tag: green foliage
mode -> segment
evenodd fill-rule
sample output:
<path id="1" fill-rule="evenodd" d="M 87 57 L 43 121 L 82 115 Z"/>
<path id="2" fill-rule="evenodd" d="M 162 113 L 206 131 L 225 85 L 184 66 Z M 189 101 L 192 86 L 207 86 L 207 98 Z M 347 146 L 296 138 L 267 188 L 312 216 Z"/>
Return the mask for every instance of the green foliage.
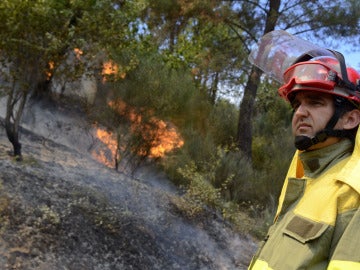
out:
<path id="1" fill-rule="evenodd" d="M 214 176 L 212 170 L 207 173 L 200 173 L 198 169 L 194 163 L 192 163 L 182 168 L 178 168 L 179 174 L 183 176 L 189 183 L 185 196 L 194 201 L 197 206 L 201 208 L 208 206 L 213 208 L 217 208 L 220 204 L 221 200 L 221 196 L 220 189 L 216 189 L 212 184 Z M 193 209 L 196 211 L 200 211 L 200 209 L 196 210 L 196 208 Z"/>
<path id="2" fill-rule="evenodd" d="M 189 181 L 185 191 L 184 196 L 179 199 L 173 201 L 178 208 L 187 217 L 191 219 L 198 218 L 209 213 L 209 211 L 215 211 L 221 214 L 224 219 L 229 221 L 233 224 L 235 229 L 243 233 L 248 233 L 252 231 L 249 229 L 254 227 L 254 219 L 250 218 L 246 213 L 240 212 L 238 204 L 231 201 L 225 201 L 222 196 L 222 190 L 225 187 L 215 188 L 211 182 L 213 182 L 215 178 L 214 169 L 211 169 L 207 172 L 199 172 L 199 170 L 194 163 L 192 163 L 184 167 L 178 169 L 179 174 Z M 208 164 L 211 166 L 217 163 L 213 164 Z"/>
<path id="3" fill-rule="evenodd" d="M 5 121 L 6 134 L 13 145 L 15 155 L 21 160 L 21 149 L 19 139 L 19 126 L 24 107 L 28 98 L 49 95 L 51 83 L 54 76 L 61 80 L 68 82 L 85 74 L 95 75 L 99 69 L 99 59 L 103 52 L 107 53 L 110 48 L 131 47 L 135 39 L 128 39 L 131 32 L 129 25 L 134 19 L 134 15 L 141 10 L 141 5 L 130 0 L 127 5 L 109 0 L 94 1 L 90 0 L 61 1 L 53 0 L 36 0 L 32 1 L 26 0 L 5 0 L 0 2 L 0 18 L 2 22 L 0 26 L 0 79 L 2 83 L 0 92 L 6 94 L 8 98 Z"/>
<path id="4" fill-rule="evenodd" d="M 181 205 L 181 209 L 190 216 L 202 215 L 205 204 L 222 213 L 223 217 L 231 221 L 244 231 L 247 226 L 248 231 L 258 237 L 262 237 L 271 222 L 276 209 L 275 201 L 279 194 L 292 155 L 294 151 L 290 129 L 291 111 L 287 104 L 277 97 L 273 86 L 269 85 L 259 92 L 254 124 L 253 162 L 251 163 L 234 147 L 232 134 L 236 131 L 235 120 L 237 114 L 233 104 L 220 100 L 209 112 L 203 128 L 198 129 L 193 126 L 181 130 L 185 143 L 182 148 L 161 160 L 162 165 L 170 178 L 176 183 L 185 187 L 185 201 L 193 200 L 194 205 Z M 238 213 L 245 211 L 242 215 Z"/>
<path id="5" fill-rule="evenodd" d="M 205 137 L 202 136 L 201 131 L 195 129 L 190 127 L 191 128 L 182 129 L 182 135 L 184 139 L 185 143 L 182 148 L 173 153 L 171 153 L 164 157 L 161 161 L 161 165 L 164 169 L 167 174 L 176 184 L 186 186 L 189 184 L 189 178 L 179 173 L 178 168 L 183 168 L 190 165 L 191 163 L 193 168 L 195 166 L 199 172 L 206 172 L 209 168 L 209 162 L 212 158 L 216 152 L 216 146 L 213 141 L 209 134 Z"/>
<path id="6" fill-rule="evenodd" d="M 148 53 L 143 53 L 139 52 L 138 56 L 139 62 L 134 69 L 129 71 L 124 79 L 118 80 L 112 84 L 112 91 L 115 98 L 119 98 L 124 101 L 130 106 L 134 108 L 138 108 L 144 113 L 151 111 L 152 115 L 166 119 L 171 119 L 180 124 L 186 125 L 187 120 L 191 121 L 201 109 L 203 102 L 199 92 L 196 89 L 190 73 L 184 68 L 175 68 L 169 67 L 162 57 L 156 53 L 152 52 Z"/>
<path id="7" fill-rule="evenodd" d="M 253 151 L 253 165 L 255 169 L 263 171 L 265 177 L 259 178 L 259 192 L 263 193 L 267 192 L 275 197 L 279 194 L 288 166 L 295 151 L 293 144 L 293 139 L 291 133 L 291 124 L 292 110 L 290 106 L 277 96 L 277 92 L 276 85 L 264 84 L 259 90 L 256 106 L 256 112 L 254 118 L 254 134 L 252 147 Z"/>
<path id="8" fill-rule="evenodd" d="M 2 63 L 10 63 L 10 73 L 15 79 L 25 84 L 33 83 L 33 88 L 37 87 L 38 81 L 45 80 L 50 72 L 53 77 L 58 69 L 57 75 L 67 81 L 78 75 L 82 75 L 85 70 L 98 71 L 99 67 L 98 59 L 103 53 L 110 54 L 111 50 L 125 48 L 130 50 L 137 41 L 128 37 L 132 34 L 132 28 L 128 26 L 135 21 L 140 11 L 144 8 L 143 1 L 129 1 L 125 4 L 110 0 L 92 1 L 85 0 L 65 1 L 50 0 L 46 1 L 41 0 L 29 1 L 16 0 L 12 1 L 5 0 L 0 2 L 0 18 L 2 22 L 0 26 L 0 49 L 2 53 Z M 81 51 L 81 59 L 73 54 L 75 47 Z M 33 75 L 30 79 L 22 74 Z M 50 62 L 52 67 L 47 66 Z"/>
<path id="9" fill-rule="evenodd" d="M 211 107 L 203 100 L 203 105 L 196 103 L 198 105 L 196 109 L 183 124 L 178 127 L 185 143 L 182 148 L 173 153 L 166 156 L 161 162 L 166 171 L 176 183 L 184 184 L 188 183 L 188 179 L 181 176 L 177 169 L 188 165 L 194 163 L 199 172 L 210 172 L 214 173 L 214 163 L 217 158 L 218 150 L 221 149 L 221 146 L 226 147 L 232 143 L 233 133 L 236 127 L 235 126 L 236 111 L 233 105 L 226 101 L 220 100 L 217 106 Z M 197 100 L 191 100 L 190 103 L 193 103 Z M 214 184 L 214 179 L 210 184 Z"/>
<path id="10" fill-rule="evenodd" d="M 218 165 L 215 170 L 216 176 L 214 184 L 216 186 L 223 186 L 223 195 L 227 200 L 236 202 L 237 203 L 241 203 L 244 201 L 257 201 L 258 196 L 262 196 L 257 191 L 254 185 L 256 180 L 257 172 L 253 170 L 250 163 L 243 157 L 242 153 L 234 149 L 230 151 L 222 149 L 218 153 Z"/>
<path id="11" fill-rule="evenodd" d="M 214 211 L 221 214 L 223 218 L 231 222 L 237 230 L 243 233 L 250 233 L 259 238 L 263 237 L 269 225 L 271 224 L 275 210 L 274 196 L 267 191 L 258 187 L 262 184 L 260 179 L 264 177 L 264 173 L 255 172 L 241 156 L 239 152 L 229 151 L 224 151 L 224 149 L 219 148 L 201 167 L 191 161 L 187 164 L 177 168 L 178 175 L 184 179 L 183 183 L 184 193 L 183 197 L 173 201 L 179 210 L 187 217 L 193 219 L 208 214 L 209 210 Z"/>
<path id="12" fill-rule="evenodd" d="M 233 86 L 238 87 L 244 77 L 239 76 L 239 69 L 242 69 L 242 60 L 247 57 L 247 53 L 239 36 L 229 25 L 227 20 L 235 13 L 230 8 L 231 4 L 225 1 L 215 1 L 211 0 L 187 2 L 189 1 L 172 1 L 172 5 L 164 5 L 157 1 L 150 1 L 149 9 L 144 21 L 148 26 L 153 38 L 152 40 L 161 48 L 161 52 L 168 60 L 173 65 L 177 65 L 182 62 L 193 74 L 194 79 L 199 89 L 214 103 L 216 99 L 225 92 L 222 86 L 225 81 L 228 86 Z"/>
<path id="13" fill-rule="evenodd" d="M 236 137 L 237 127 L 238 110 L 235 105 L 231 103 L 225 99 L 219 99 L 213 107 L 209 114 L 207 122 L 208 122 L 208 127 L 207 132 L 211 134 L 213 138 L 216 145 L 220 145 L 224 146 L 231 145 Z"/>

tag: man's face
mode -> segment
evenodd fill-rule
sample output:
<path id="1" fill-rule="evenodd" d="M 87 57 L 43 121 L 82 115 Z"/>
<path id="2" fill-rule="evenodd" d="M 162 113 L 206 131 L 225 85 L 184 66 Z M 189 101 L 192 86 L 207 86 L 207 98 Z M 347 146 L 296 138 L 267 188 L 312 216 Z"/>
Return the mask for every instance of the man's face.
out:
<path id="1" fill-rule="evenodd" d="M 292 106 L 294 110 L 294 113 L 292 121 L 292 131 L 294 136 L 299 136 L 303 135 L 311 138 L 315 136 L 317 132 L 318 132 L 325 128 L 326 125 L 334 113 L 335 108 L 334 107 L 333 97 L 331 95 L 313 92 L 301 91 L 297 93 L 292 103 Z"/>

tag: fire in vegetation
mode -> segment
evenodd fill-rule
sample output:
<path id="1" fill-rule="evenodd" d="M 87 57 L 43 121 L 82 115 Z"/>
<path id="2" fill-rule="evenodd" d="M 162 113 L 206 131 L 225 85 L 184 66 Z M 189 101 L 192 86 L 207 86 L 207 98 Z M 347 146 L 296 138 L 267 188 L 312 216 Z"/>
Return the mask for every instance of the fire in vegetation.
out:
<path id="1" fill-rule="evenodd" d="M 126 77 L 126 73 L 125 72 L 121 72 L 118 65 L 112 61 L 110 60 L 108 61 L 103 63 L 102 70 L 102 74 L 101 72 L 103 82 L 104 84 L 107 80 L 107 78 L 113 76 L 113 77 L 117 77 L 123 79 Z"/>
<path id="2" fill-rule="evenodd" d="M 81 56 L 82 54 L 83 56 L 83 51 L 82 50 L 78 48 L 74 48 L 74 52 L 77 59 L 80 60 Z"/>
<path id="3" fill-rule="evenodd" d="M 96 130 L 96 136 L 106 147 L 105 149 L 101 149 L 95 152 L 92 152 L 92 154 L 96 159 L 97 160 L 103 164 L 109 167 L 114 167 L 115 163 L 115 158 L 117 154 L 117 146 L 118 144 L 116 139 L 112 132 L 106 130 L 102 128 L 97 127 Z"/>
<path id="4" fill-rule="evenodd" d="M 46 77 L 48 80 L 53 76 L 53 72 L 55 67 L 55 62 L 51 60 L 51 61 L 48 62 L 47 67 L 45 71 Z M 74 56 L 75 54 L 76 59 L 80 60 L 81 59 L 81 55 L 83 55 L 83 51 L 82 50 L 78 48 L 74 48 L 73 50 Z"/>
<path id="5" fill-rule="evenodd" d="M 47 69 L 45 71 L 46 77 L 48 81 L 52 76 L 52 73 L 55 66 L 55 63 L 53 61 L 49 61 L 48 64 Z"/>
<path id="6" fill-rule="evenodd" d="M 126 73 L 120 70 L 118 63 L 117 65 L 113 60 L 108 60 L 102 64 L 101 74 L 103 83 L 107 83 L 108 78 L 114 77 L 112 78 L 118 78 L 123 79 L 126 77 Z M 48 64 L 47 68 L 45 71 L 48 80 L 53 75 L 53 71 L 55 66 L 55 62 L 53 61 L 49 61 Z M 77 60 L 81 60 L 81 58 L 84 53 L 81 49 L 77 48 L 74 48 L 73 51 L 74 55 Z"/>
<path id="7" fill-rule="evenodd" d="M 109 102 L 109 106 L 115 110 L 120 116 L 127 117 L 130 123 L 130 132 L 133 134 L 139 134 L 146 147 L 136 147 L 131 149 L 131 151 L 135 151 L 136 155 L 151 158 L 159 158 L 163 157 L 168 153 L 175 149 L 183 147 L 184 142 L 177 130 L 176 127 L 169 123 L 155 117 L 152 117 L 146 122 L 140 114 L 136 113 L 134 109 L 129 109 L 125 102 L 119 100 Z M 104 150 L 102 150 L 92 154 L 97 160 L 110 167 L 114 167 L 124 154 L 127 148 L 126 146 L 129 142 L 123 134 L 114 134 L 114 132 L 98 127 L 96 127 L 96 137 L 106 146 Z"/>

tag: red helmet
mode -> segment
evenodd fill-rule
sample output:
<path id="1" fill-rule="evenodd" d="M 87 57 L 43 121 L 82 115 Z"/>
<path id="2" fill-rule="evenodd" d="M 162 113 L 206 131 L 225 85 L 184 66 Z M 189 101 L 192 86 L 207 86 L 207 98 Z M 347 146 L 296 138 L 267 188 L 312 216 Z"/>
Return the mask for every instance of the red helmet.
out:
<path id="1" fill-rule="evenodd" d="M 354 69 L 348 66 L 343 73 L 348 73 L 343 76 L 341 72 L 342 68 L 337 58 L 329 56 L 319 56 L 307 61 L 297 63 L 288 68 L 284 73 L 283 77 L 284 79 L 284 84 L 280 87 L 278 91 L 281 97 L 288 101 L 289 101 L 293 98 L 293 94 L 299 91 L 313 91 L 336 95 L 347 99 L 351 102 L 356 104 L 358 108 L 360 104 L 360 74 Z"/>

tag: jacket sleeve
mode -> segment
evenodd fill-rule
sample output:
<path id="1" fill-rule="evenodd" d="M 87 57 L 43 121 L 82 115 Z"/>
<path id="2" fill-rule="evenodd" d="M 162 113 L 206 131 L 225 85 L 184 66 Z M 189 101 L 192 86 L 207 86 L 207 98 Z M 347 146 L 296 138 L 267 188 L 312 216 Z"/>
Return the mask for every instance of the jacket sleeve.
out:
<path id="1" fill-rule="evenodd" d="M 330 259 L 329 264 L 327 270 L 360 270 L 360 209 L 357 209 L 351 219 L 347 226 L 333 250 L 334 251 Z"/>

